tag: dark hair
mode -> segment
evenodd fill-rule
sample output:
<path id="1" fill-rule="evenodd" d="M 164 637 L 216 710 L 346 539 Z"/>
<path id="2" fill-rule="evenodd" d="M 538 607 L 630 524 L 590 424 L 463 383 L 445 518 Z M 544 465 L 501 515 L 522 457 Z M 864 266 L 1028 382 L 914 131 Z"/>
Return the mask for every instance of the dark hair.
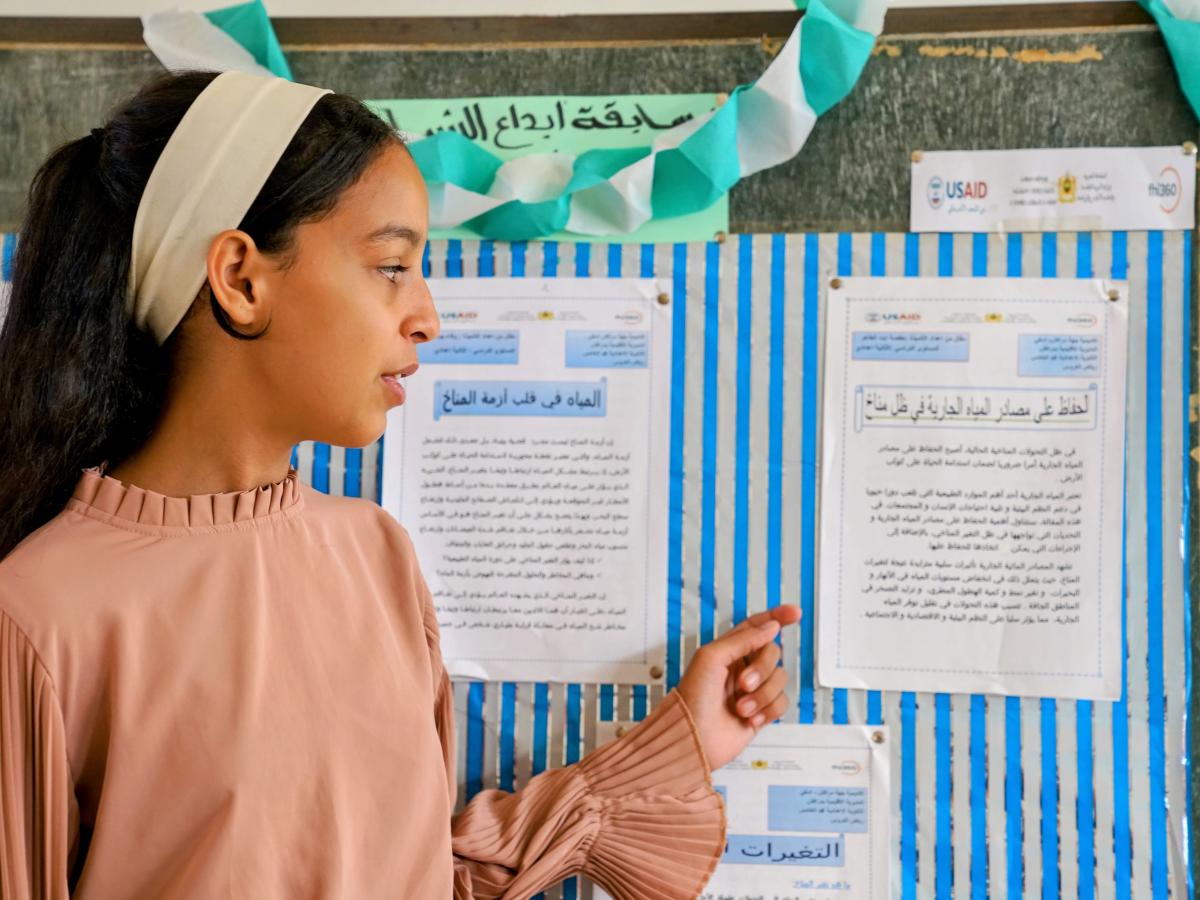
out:
<path id="1" fill-rule="evenodd" d="M 133 227 L 138 204 L 154 164 L 184 113 L 217 72 L 188 72 L 157 77 L 116 110 L 104 128 L 57 148 L 34 176 L 13 260 L 11 293 L 0 336 L 0 559 L 63 508 L 84 467 L 125 459 L 147 439 L 162 410 L 179 327 L 161 347 L 127 318 L 125 307 Z M 264 253 L 282 255 L 285 266 L 296 226 L 325 216 L 387 144 L 401 145 L 393 128 L 351 96 L 327 93 L 315 104 L 238 227 L 248 233 Z M 206 302 L 223 329 L 235 339 L 254 339 L 235 330 L 205 285 L 188 313 L 194 316 Z"/>

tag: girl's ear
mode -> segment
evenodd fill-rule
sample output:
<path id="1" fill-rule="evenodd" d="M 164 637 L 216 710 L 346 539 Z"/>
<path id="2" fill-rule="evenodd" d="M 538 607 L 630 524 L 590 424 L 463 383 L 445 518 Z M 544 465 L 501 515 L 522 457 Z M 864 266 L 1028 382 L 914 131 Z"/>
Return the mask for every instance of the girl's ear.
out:
<path id="1" fill-rule="evenodd" d="M 214 302 L 223 309 L 231 324 L 241 331 L 259 331 L 270 319 L 262 291 L 256 293 L 253 278 L 254 274 L 261 272 L 260 265 L 262 258 L 252 237 L 243 230 L 229 229 L 218 234 L 211 242 L 207 257 L 207 275 Z"/>

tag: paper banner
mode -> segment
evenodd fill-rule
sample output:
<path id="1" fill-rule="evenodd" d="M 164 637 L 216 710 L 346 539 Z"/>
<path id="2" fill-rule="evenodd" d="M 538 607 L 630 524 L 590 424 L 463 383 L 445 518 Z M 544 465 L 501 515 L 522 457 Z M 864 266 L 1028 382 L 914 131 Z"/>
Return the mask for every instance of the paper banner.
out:
<path id="1" fill-rule="evenodd" d="M 818 116 L 844 98 L 855 84 L 882 27 L 886 0 L 812 0 L 780 53 L 756 83 L 737 87 L 722 107 L 659 134 L 648 147 L 592 149 L 579 154 L 539 153 L 505 161 L 456 132 L 444 132 L 409 145 L 429 187 L 431 228 L 461 228 L 486 238 L 505 240 L 537 239 L 563 231 L 597 237 L 628 234 L 649 221 L 690 214 L 709 207 L 743 177 L 789 160 L 803 146 Z M 257 1 L 204 17 L 175 12 L 145 17 L 145 41 L 168 68 L 195 67 L 204 59 L 208 68 L 268 67 L 283 60 L 275 40 L 261 37 L 265 11 Z M 204 22 L 247 52 L 241 56 L 220 42 Z"/>

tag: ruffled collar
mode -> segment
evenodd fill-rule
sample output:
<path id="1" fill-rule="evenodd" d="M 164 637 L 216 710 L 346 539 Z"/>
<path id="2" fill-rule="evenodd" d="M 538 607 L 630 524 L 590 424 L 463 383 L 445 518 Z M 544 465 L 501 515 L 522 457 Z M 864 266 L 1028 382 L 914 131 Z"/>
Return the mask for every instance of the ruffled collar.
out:
<path id="1" fill-rule="evenodd" d="M 126 483 L 105 473 L 104 464 L 83 469 L 67 507 L 89 514 L 96 513 L 150 528 L 210 530 L 214 527 L 264 520 L 298 511 L 304 502 L 297 470 L 292 466 L 282 480 L 247 490 L 200 494 L 183 497 L 173 497 Z"/>

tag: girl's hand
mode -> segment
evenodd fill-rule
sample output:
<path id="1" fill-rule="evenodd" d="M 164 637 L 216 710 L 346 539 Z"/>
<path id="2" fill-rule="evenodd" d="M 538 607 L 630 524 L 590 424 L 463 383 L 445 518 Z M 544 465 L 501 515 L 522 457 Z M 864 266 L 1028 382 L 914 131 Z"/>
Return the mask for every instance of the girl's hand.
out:
<path id="1" fill-rule="evenodd" d="M 787 677 L 784 669 L 778 666 L 782 651 L 773 640 L 781 628 L 799 621 L 802 613 L 796 605 L 782 605 L 749 617 L 729 632 L 698 649 L 677 688 L 695 722 L 706 757 L 713 771 L 737 757 L 762 726 L 780 717 L 787 707 L 788 699 L 784 692 Z"/>

